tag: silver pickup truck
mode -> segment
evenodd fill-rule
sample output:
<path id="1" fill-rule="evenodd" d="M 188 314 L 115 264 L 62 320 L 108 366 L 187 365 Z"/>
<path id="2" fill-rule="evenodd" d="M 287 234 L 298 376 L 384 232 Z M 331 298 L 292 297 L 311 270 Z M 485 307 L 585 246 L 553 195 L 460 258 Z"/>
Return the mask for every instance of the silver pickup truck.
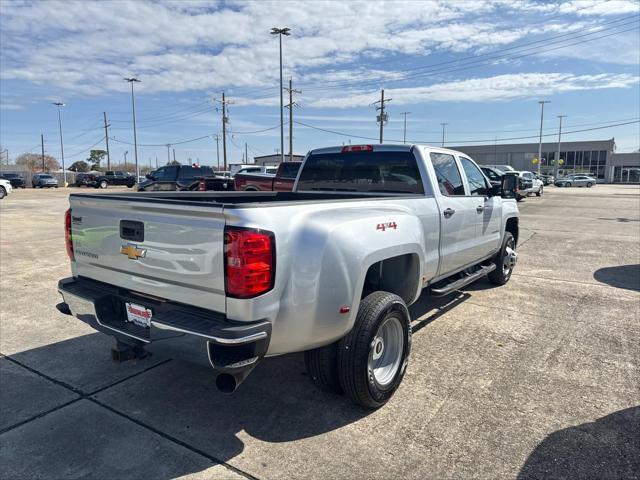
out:
<path id="1" fill-rule="evenodd" d="M 114 359 L 124 359 L 155 352 L 212 366 L 217 371 L 216 384 L 222 392 L 232 392 L 264 357 L 304 351 L 309 375 L 321 389 L 346 394 L 363 407 L 376 408 L 386 403 L 400 384 L 407 365 L 411 342 L 411 326 L 407 306 L 416 301 L 424 289 L 441 297 L 483 277 L 500 286 L 508 281 L 517 259 L 518 213 L 515 198 L 515 181 L 492 186 L 472 159 L 456 151 L 419 145 L 360 145 L 317 149 L 307 154 L 292 192 L 129 192 L 100 195 L 72 194 L 65 220 L 67 249 L 71 262 L 72 277 L 61 280 L 58 287 L 64 301 L 56 307 L 116 339 Z"/>

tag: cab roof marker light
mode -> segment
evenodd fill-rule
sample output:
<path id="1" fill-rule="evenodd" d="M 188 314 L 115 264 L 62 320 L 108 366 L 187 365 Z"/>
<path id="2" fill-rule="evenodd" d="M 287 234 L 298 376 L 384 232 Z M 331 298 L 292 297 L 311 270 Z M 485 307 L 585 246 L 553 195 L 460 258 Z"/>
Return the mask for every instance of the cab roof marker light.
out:
<path id="1" fill-rule="evenodd" d="M 373 145 L 349 145 L 342 147 L 341 152 L 341 153 L 356 152 L 373 151 Z"/>

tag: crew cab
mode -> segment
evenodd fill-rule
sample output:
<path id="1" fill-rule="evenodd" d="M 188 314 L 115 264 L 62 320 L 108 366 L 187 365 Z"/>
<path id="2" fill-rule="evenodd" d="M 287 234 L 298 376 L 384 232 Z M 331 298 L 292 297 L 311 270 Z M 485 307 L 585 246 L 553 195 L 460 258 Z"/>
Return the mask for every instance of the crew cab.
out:
<path id="1" fill-rule="evenodd" d="M 26 186 L 24 179 L 18 174 L 12 173 L 5 173 L 0 175 L 0 179 L 6 180 L 11 184 L 12 188 L 25 188 Z"/>
<path id="2" fill-rule="evenodd" d="M 224 190 L 233 190 L 233 181 L 223 177 L 216 176 L 212 168 L 208 166 L 190 165 L 184 165 L 178 164 L 164 166 L 146 175 L 146 180 L 138 185 L 138 191 L 178 191 L 183 190 L 187 191 Z"/>
<path id="3" fill-rule="evenodd" d="M 239 173 L 234 176 L 234 189 L 237 191 L 291 191 L 302 162 L 284 162 L 279 165 L 275 174 L 263 173 Z"/>
<path id="4" fill-rule="evenodd" d="M 100 188 L 104 189 L 111 185 L 123 185 L 132 188 L 136 184 L 136 180 L 135 176 L 128 173 L 124 171 L 106 171 L 104 174 L 96 176 L 94 184 L 96 188 Z"/>
<path id="5" fill-rule="evenodd" d="M 345 394 L 358 404 L 371 409 L 384 405 L 399 387 L 408 363 L 411 344 L 411 320 L 407 308 L 425 291 L 434 296 L 445 296 L 485 276 L 495 285 L 507 284 L 516 263 L 519 228 L 514 175 L 505 176 L 501 185 L 492 186 L 472 159 L 458 151 L 419 145 L 387 145 L 383 144 L 322 148 L 308 152 L 291 192 L 124 192 L 99 195 L 72 193 L 65 218 L 66 244 L 71 263 L 71 277 L 59 280 L 58 288 L 64 300 L 56 307 L 116 339 L 114 359 L 136 358 L 150 351 L 212 366 L 216 372 L 215 383 L 222 392 L 233 392 L 264 357 L 304 351 L 306 367 L 313 382 L 324 390 Z"/>

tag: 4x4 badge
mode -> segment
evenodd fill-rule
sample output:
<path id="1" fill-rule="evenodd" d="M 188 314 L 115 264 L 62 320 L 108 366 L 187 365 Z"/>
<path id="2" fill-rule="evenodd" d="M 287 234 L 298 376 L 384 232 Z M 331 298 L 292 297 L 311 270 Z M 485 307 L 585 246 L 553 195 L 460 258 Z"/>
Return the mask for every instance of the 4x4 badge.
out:
<path id="1" fill-rule="evenodd" d="M 122 254 L 127 255 L 128 259 L 136 260 L 139 258 L 144 258 L 146 254 L 146 249 L 139 249 L 135 244 L 129 243 L 122 246 L 120 252 Z"/>

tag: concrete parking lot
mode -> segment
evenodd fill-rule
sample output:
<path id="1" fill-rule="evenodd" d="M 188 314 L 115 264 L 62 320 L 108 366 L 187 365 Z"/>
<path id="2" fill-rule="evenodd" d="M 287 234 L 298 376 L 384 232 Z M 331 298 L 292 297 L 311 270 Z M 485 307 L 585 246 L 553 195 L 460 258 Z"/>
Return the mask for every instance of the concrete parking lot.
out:
<path id="1" fill-rule="evenodd" d="M 265 360 L 234 395 L 226 397 L 215 389 L 213 372 L 163 357 L 116 365 L 110 360 L 111 339 L 56 311 L 56 281 L 70 274 L 63 239 L 63 214 L 70 189 L 16 191 L 0 203 L 1 280 L 0 341 L 0 478 L 284 478 L 640 478 L 640 187 L 601 185 L 590 189 L 547 189 L 542 198 L 530 198 L 521 203 L 520 261 L 509 284 L 497 288 L 484 281 L 440 301 L 423 297 L 411 310 L 414 320 L 413 354 L 402 386 L 387 406 L 375 412 L 363 411 L 345 398 L 319 392 L 305 375 L 302 354 Z"/>

